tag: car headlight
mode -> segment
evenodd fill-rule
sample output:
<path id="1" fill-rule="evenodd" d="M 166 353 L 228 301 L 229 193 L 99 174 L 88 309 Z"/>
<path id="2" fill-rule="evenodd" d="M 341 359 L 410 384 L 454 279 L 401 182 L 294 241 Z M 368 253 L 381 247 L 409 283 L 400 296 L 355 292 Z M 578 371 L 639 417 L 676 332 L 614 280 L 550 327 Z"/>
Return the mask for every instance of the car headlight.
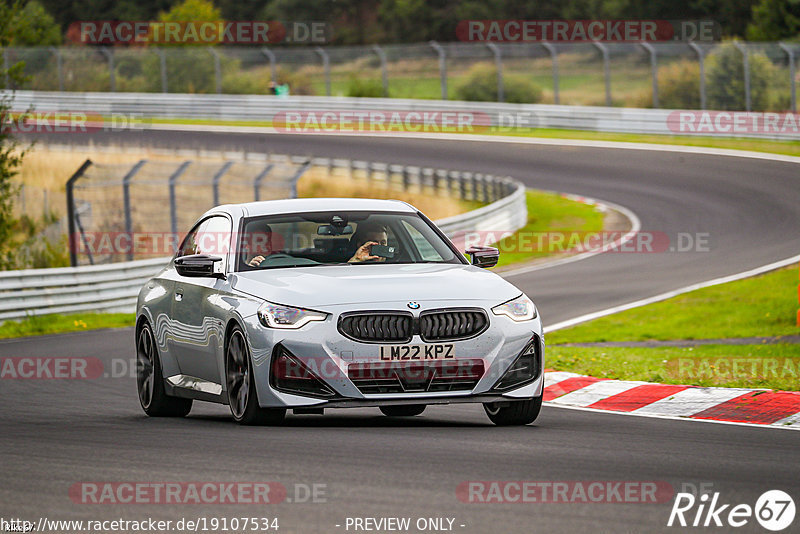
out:
<path id="1" fill-rule="evenodd" d="M 538 314 L 535 306 L 532 300 L 523 294 L 512 300 L 492 308 L 492 312 L 496 315 L 503 315 L 508 317 L 517 322 L 528 321 L 536 318 Z"/>
<path id="2" fill-rule="evenodd" d="M 257 312 L 260 322 L 265 326 L 273 328 L 286 329 L 298 329 L 310 322 L 317 321 L 324 321 L 329 314 L 321 312 L 266 302 L 259 307 Z"/>

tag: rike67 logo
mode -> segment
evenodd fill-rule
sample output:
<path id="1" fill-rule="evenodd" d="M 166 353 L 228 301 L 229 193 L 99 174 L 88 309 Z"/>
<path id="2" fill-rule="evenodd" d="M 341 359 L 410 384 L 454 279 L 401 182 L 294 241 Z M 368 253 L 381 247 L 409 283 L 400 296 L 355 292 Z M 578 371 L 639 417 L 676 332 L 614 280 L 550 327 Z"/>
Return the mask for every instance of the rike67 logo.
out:
<path id="1" fill-rule="evenodd" d="M 793 523 L 796 511 L 795 504 L 791 496 L 780 490 L 771 490 L 762 494 L 757 500 L 754 506 L 744 503 L 736 504 L 722 503 L 719 491 L 712 494 L 704 493 L 698 497 L 691 493 L 677 493 L 668 521 L 666 526 L 699 527 L 730 527 L 737 528 L 750 524 L 754 518 L 763 528 L 772 531 L 782 531 Z"/>

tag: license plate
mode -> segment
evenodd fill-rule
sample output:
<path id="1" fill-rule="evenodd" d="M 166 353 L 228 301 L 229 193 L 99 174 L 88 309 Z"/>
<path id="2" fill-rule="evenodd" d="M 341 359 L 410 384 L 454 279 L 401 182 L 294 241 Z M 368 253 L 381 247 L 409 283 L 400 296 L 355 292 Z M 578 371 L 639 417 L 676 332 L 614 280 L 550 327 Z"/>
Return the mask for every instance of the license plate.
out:
<path id="1" fill-rule="evenodd" d="M 380 345 L 380 359 L 388 361 L 395 360 L 428 360 L 451 359 L 455 358 L 454 344 L 420 344 L 418 345 Z"/>

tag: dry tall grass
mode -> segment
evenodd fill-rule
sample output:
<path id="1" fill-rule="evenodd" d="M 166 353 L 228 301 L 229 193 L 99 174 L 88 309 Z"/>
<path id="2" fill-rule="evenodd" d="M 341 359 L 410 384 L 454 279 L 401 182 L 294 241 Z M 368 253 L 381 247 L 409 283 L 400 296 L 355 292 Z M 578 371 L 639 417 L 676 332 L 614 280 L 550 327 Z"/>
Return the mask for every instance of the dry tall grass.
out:
<path id="1" fill-rule="evenodd" d="M 44 146 L 35 146 L 26 156 L 15 182 L 25 185 L 25 212 L 40 215 L 43 192 L 47 192 L 48 208 L 63 216 L 66 210 L 64 198 L 66 182 L 87 158 L 97 163 L 108 164 L 132 164 L 143 158 L 166 162 L 181 161 L 185 159 L 146 152 L 134 153 L 123 151 L 116 152 L 87 150 L 83 151 L 51 150 Z M 367 181 L 365 177 L 354 178 L 344 171 L 330 176 L 324 168 L 313 168 L 298 182 L 298 193 L 300 197 L 344 197 L 394 199 L 409 202 L 433 219 L 443 218 L 465 212 L 476 207 L 475 203 L 461 201 L 438 192 L 414 190 L 404 191 L 398 186 L 390 187 L 383 181 Z M 244 197 L 241 201 L 251 200 Z"/>

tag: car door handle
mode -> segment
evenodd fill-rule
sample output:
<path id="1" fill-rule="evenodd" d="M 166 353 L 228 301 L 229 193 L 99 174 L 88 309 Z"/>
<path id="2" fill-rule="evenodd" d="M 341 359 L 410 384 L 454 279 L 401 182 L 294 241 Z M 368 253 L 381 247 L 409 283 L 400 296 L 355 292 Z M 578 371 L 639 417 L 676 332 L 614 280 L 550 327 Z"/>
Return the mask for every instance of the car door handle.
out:
<path id="1" fill-rule="evenodd" d="M 181 290 L 177 290 L 174 295 L 175 300 L 179 302 L 182 301 L 183 295 L 183 291 Z"/>

